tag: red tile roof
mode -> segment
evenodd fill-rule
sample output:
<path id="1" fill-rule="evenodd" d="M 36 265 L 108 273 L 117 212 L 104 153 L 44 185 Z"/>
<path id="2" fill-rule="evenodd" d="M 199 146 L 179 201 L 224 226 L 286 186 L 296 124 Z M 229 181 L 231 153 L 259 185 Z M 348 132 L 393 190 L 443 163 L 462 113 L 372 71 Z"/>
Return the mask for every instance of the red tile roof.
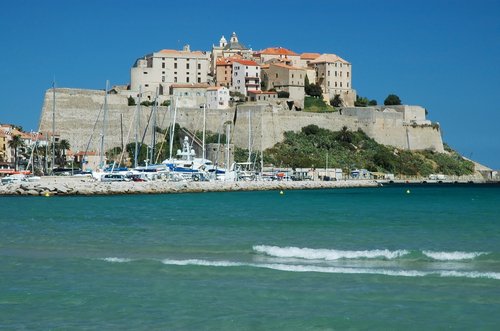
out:
<path id="1" fill-rule="evenodd" d="M 259 52 L 260 54 L 275 55 L 284 55 L 297 56 L 298 54 L 292 51 L 282 47 L 270 47 L 272 48 L 267 48 Z"/>
<path id="2" fill-rule="evenodd" d="M 250 66 L 258 66 L 260 65 L 255 62 L 255 61 L 240 59 L 235 59 L 232 61 L 243 65 Z"/>
<path id="3" fill-rule="evenodd" d="M 305 60 L 309 59 L 313 60 L 319 57 L 321 55 L 318 53 L 302 53 L 300 57 L 301 59 L 305 59 Z"/>

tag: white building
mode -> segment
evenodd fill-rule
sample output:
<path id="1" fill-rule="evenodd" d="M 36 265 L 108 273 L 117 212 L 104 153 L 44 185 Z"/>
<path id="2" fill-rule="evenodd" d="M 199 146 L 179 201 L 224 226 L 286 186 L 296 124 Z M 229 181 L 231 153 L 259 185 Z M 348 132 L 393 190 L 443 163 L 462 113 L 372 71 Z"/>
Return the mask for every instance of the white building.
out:
<path id="1" fill-rule="evenodd" d="M 131 70 L 131 91 L 138 92 L 140 87 L 147 98 L 151 99 L 154 97 L 157 87 L 159 95 L 167 95 L 171 84 L 193 84 L 208 83 L 208 76 L 210 61 L 209 56 L 206 52 L 196 51 L 191 51 L 187 44 L 182 51 L 165 49 L 145 56 L 137 60 Z"/>
<path id="2" fill-rule="evenodd" d="M 248 90 L 261 90 L 260 83 L 260 67 L 255 61 L 239 59 L 234 59 L 232 64 L 233 68 L 232 73 L 232 85 L 231 90 L 237 92 L 241 93 L 246 96 Z"/>
<path id="3" fill-rule="evenodd" d="M 216 87 L 211 87 L 207 88 L 206 95 L 206 103 L 208 109 L 224 109 L 229 108 L 229 102 L 230 98 L 229 91 L 225 86 L 220 86 Z"/>
<path id="4" fill-rule="evenodd" d="M 170 87 L 170 93 L 172 96 L 173 101 L 172 105 L 175 107 L 184 108 L 198 108 L 203 106 L 206 102 L 206 92 L 210 85 L 206 84 L 172 84 Z"/>

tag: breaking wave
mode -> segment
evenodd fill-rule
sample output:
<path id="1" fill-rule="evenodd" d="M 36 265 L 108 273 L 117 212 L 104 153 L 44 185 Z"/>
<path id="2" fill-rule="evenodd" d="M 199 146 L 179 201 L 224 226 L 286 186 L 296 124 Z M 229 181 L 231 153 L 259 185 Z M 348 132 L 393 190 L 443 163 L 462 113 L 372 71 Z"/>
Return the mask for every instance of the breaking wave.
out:
<path id="1" fill-rule="evenodd" d="M 273 264 L 262 264 L 242 263 L 227 261 L 213 261 L 193 259 L 183 260 L 174 260 L 166 259 L 161 262 L 167 265 L 177 265 L 184 266 L 189 265 L 219 267 L 236 267 L 240 266 L 270 269 L 274 270 L 292 272 L 313 272 L 339 274 L 370 274 L 391 276 L 412 277 L 437 276 L 442 277 L 486 278 L 500 280 L 500 273 L 492 272 L 458 271 L 443 270 L 439 271 L 398 270 L 388 269 L 340 267 L 314 266 L 308 265 Z"/>
<path id="2" fill-rule="evenodd" d="M 488 253 L 482 252 L 461 252 L 457 251 L 453 252 L 441 252 L 423 251 L 422 253 L 426 256 L 435 260 L 442 261 L 451 261 L 470 260 L 475 258 L 479 256 L 487 254 Z"/>
<path id="3" fill-rule="evenodd" d="M 107 262 L 118 263 L 122 263 L 131 262 L 132 260 L 133 259 L 125 258 L 111 257 L 108 257 L 100 259 Z"/>
<path id="4" fill-rule="evenodd" d="M 253 251 L 265 254 L 269 256 L 285 258 L 298 258 L 310 260 L 327 260 L 350 259 L 357 259 L 361 258 L 368 259 L 378 258 L 393 259 L 409 254 L 409 251 L 405 250 L 401 250 L 391 251 L 386 249 L 380 250 L 371 250 L 355 251 L 343 250 L 321 249 L 302 248 L 294 247 L 282 247 L 274 246 L 258 245 L 253 247 Z"/>

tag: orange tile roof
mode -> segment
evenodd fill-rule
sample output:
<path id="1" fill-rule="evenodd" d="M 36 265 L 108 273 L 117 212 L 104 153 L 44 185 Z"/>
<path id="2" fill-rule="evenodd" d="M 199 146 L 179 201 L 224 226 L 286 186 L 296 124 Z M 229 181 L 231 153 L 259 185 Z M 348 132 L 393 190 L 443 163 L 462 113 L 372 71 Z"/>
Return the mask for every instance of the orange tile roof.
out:
<path id="1" fill-rule="evenodd" d="M 235 59 L 232 61 L 243 65 L 250 66 L 258 66 L 260 65 L 255 62 L 255 61 L 240 59 Z"/>
<path id="2" fill-rule="evenodd" d="M 260 54 L 275 55 L 284 55 L 297 56 L 298 54 L 292 51 L 282 47 L 270 47 L 272 48 L 267 48 L 259 52 Z"/>
<path id="3" fill-rule="evenodd" d="M 302 59 L 309 59 L 313 60 L 319 57 L 322 54 L 316 53 L 302 53 L 300 57 Z"/>

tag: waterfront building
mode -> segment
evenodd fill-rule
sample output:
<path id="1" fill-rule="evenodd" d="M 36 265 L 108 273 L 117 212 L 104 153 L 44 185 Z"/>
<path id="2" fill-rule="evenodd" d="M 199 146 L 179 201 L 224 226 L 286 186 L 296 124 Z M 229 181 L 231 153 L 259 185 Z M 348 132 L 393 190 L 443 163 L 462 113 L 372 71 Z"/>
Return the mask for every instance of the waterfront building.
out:
<path id="1" fill-rule="evenodd" d="M 251 59 L 252 54 L 252 50 L 244 45 L 245 44 L 240 43 L 238 38 L 235 32 L 233 32 L 228 43 L 226 39 L 223 35 L 219 42 L 219 46 L 212 45 L 210 72 L 212 76 L 216 75 L 216 69 L 217 61 L 221 58 L 237 57 L 247 59 Z"/>
<path id="2" fill-rule="evenodd" d="M 239 59 L 234 59 L 232 62 L 232 83 L 231 90 L 242 94 L 246 96 L 249 90 L 261 90 L 260 83 L 260 66 L 255 61 Z"/>
<path id="3" fill-rule="evenodd" d="M 311 60 L 309 64 L 315 68 L 316 72 L 316 82 L 322 87 L 324 98 L 328 101 L 332 99 L 339 94 L 345 106 L 353 106 L 356 98 L 356 92 L 352 89 L 351 82 L 352 78 L 351 65 L 349 62 L 334 54 L 322 54 L 322 55 L 313 60 Z"/>
<path id="4" fill-rule="evenodd" d="M 267 69 L 263 69 L 263 79 L 266 89 L 274 89 L 277 91 L 285 91 L 289 93 L 289 99 L 294 100 L 297 106 L 302 108 L 305 94 L 304 87 L 305 77 L 307 73 L 306 69 L 291 66 L 283 64 L 271 63 Z"/>
<path id="5" fill-rule="evenodd" d="M 249 92 L 248 90 L 248 97 L 249 101 L 254 102 L 264 102 L 277 99 L 277 92 L 271 91 L 250 90 Z"/>
<path id="6" fill-rule="evenodd" d="M 130 89 L 136 93 L 141 89 L 145 98 L 153 99 L 157 89 L 160 96 L 168 94 L 169 89 L 172 84 L 199 84 L 208 83 L 209 59 L 209 53 L 198 51 L 191 51 L 188 44 L 181 50 L 175 50 L 165 49 L 145 56 L 137 60 L 131 70 L 131 80 Z"/>
<path id="7" fill-rule="evenodd" d="M 208 109 L 224 109 L 229 108 L 229 104 L 230 96 L 228 88 L 224 86 L 219 86 L 215 87 L 211 87 L 207 88 L 206 93 L 206 104 Z"/>
<path id="8" fill-rule="evenodd" d="M 282 47 L 270 47 L 272 48 L 267 48 L 258 52 L 254 53 L 254 59 L 260 64 L 264 64 L 274 62 L 280 62 L 287 65 L 296 66 L 300 66 L 300 56 L 296 53 L 292 51 Z"/>
<path id="9" fill-rule="evenodd" d="M 226 58 L 221 57 L 217 60 L 216 67 L 215 76 L 216 86 L 225 86 L 229 88 L 232 84 L 232 66 L 233 60 L 238 59 L 242 59 L 241 55 L 236 55 Z"/>

